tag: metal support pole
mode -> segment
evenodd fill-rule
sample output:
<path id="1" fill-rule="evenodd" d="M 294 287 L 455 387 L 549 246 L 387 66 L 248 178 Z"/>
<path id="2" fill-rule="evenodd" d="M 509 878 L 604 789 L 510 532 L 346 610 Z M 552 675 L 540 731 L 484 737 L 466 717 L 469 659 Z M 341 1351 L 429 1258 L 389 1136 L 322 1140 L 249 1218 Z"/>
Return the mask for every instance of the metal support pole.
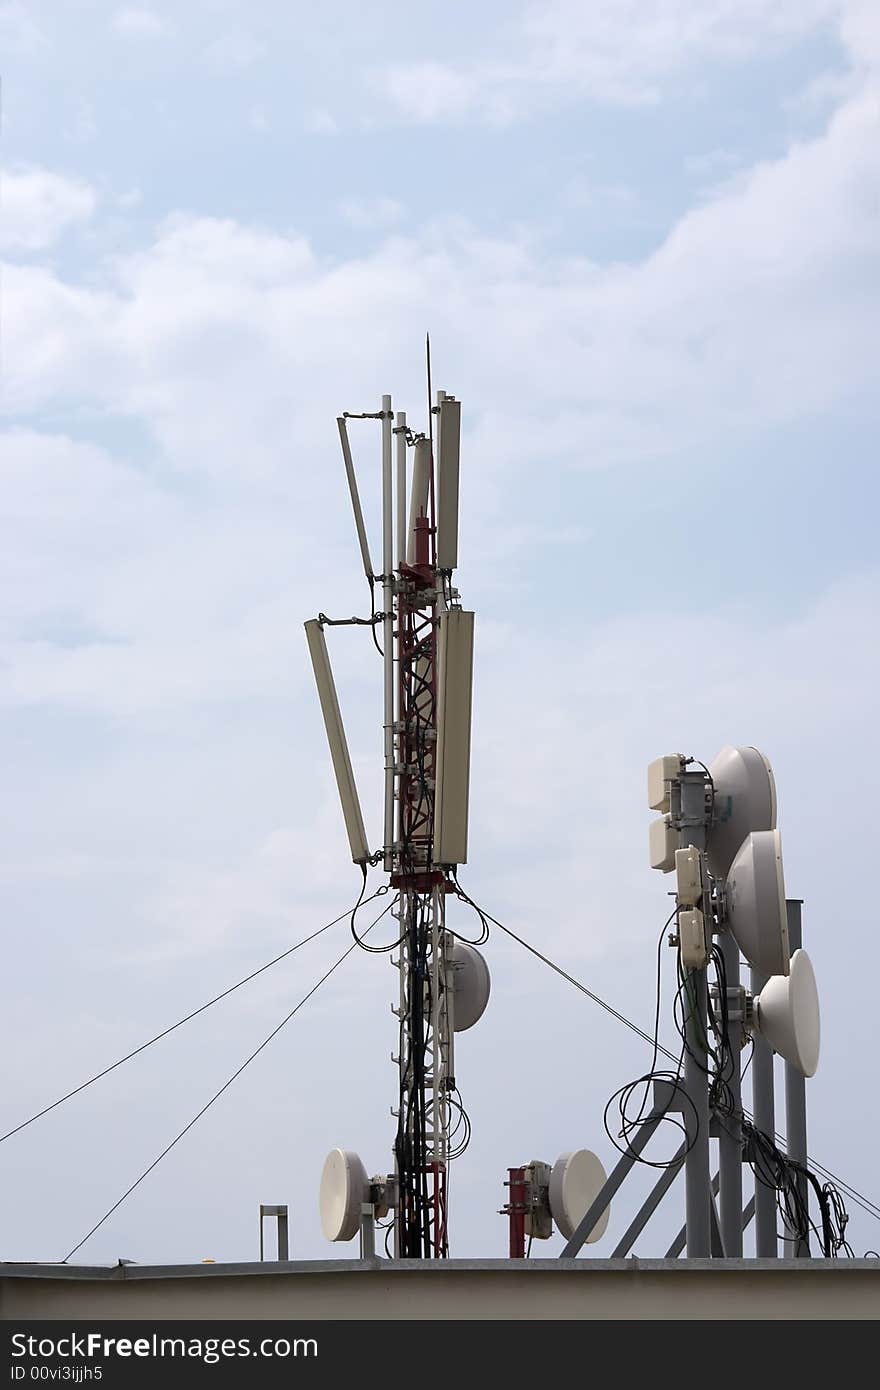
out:
<path id="1" fill-rule="evenodd" d="M 686 1227 L 682 1226 L 678 1234 L 666 1253 L 665 1258 L 678 1258 L 684 1249 L 686 1241 Z M 751 1197 L 742 1212 L 742 1231 L 746 1230 L 754 1215 L 755 1209 L 755 1199 Z M 712 1183 L 713 1194 L 718 1193 L 720 1174 L 716 1174 Z"/>
<path id="2" fill-rule="evenodd" d="M 685 990 L 686 1009 L 685 1035 L 684 1086 L 692 1106 L 696 1127 L 685 1160 L 685 1197 L 688 1258 L 707 1258 L 711 1256 L 710 1127 L 707 1037 L 708 1029 L 708 989 L 707 972 L 705 968 L 692 970 L 686 975 Z M 680 785 L 680 847 L 693 845 L 702 850 L 706 848 L 707 782 L 702 773 L 683 773 Z M 708 903 L 704 900 L 703 909 L 707 924 L 709 919 Z"/>
<path id="3" fill-rule="evenodd" d="M 394 565 L 393 548 L 392 453 L 393 431 L 392 403 L 390 394 L 382 397 L 382 512 L 383 534 L 383 614 L 384 692 L 384 753 L 385 769 L 384 792 L 384 866 L 386 873 L 393 870 L 394 813 L 394 679 L 393 656 L 393 573 Z"/>
<path id="4" fill-rule="evenodd" d="M 714 1191 L 710 1195 L 710 1242 L 711 1256 L 716 1259 L 725 1257 L 725 1250 L 720 1227 Z"/>
<path id="5" fill-rule="evenodd" d="M 629 1142 L 629 1152 L 622 1156 L 601 1190 L 562 1251 L 559 1258 L 572 1258 L 576 1256 L 633 1166 L 666 1112 L 666 1106 L 662 1108 L 655 1106 L 648 1117 L 639 1126 L 635 1134 Z"/>
<path id="6" fill-rule="evenodd" d="M 611 1258 L 622 1258 L 626 1256 L 634 1242 L 639 1236 L 680 1172 L 685 1158 L 687 1145 L 684 1141 L 669 1165 L 661 1175 L 651 1192 L 612 1253 Z"/>
<path id="7" fill-rule="evenodd" d="M 711 1254 L 710 1190 L 709 1179 L 709 1131 L 708 1058 L 706 1048 L 708 983 L 706 969 L 689 971 L 686 985 L 687 1013 L 685 1025 L 686 1052 L 684 1066 L 684 1085 L 696 1113 L 696 1132 L 685 1160 L 685 1194 L 688 1258 L 708 1258 Z"/>
<path id="8" fill-rule="evenodd" d="M 775 1133 L 775 1114 L 773 1053 L 768 1041 L 758 1032 L 754 1032 L 753 1039 L 752 1081 L 754 1125 L 757 1129 L 772 1139 Z M 755 1188 L 756 1257 L 761 1258 L 778 1258 L 776 1189 L 766 1184 L 756 1175 Z M 753 997 L 759 995 L 768 977 L 752 966 L 750 974 L 750 986 Z"/>
<path id="9" fill-rule="evenodd" d="M 371 1204 L 363 1203 L 361 1209 L 360 1244 L 360 1258 L 365 1259 L 375 1258 L 375 1219 L 374 1210 Z"/>
<path id="10" fill-rule="evenodd" d="M 260 1204 L 260 1261 L 264 1261 L 264 1221 L 266 1217 L 275 1217 L 277 1225 L 277 1260 L 286 1262 L 289 1258 L 288 1217 L 288 1205 L 272 1205 Z"/>
<path id="11" fill-rule="evenodd" d="M 406 412 L 396 412 L 396 511 L 397 567 L 406 562 L 406 551 L 407 539 L 406 535 L 407 519 L 406 479 L 407 463 Z"/>
<path id="12" fill-rule="evenodd" d="M 806 1079 L 793 1065 L 785 1063 L 785 1082 L 786 1142 L 788 1156 L 806 1168 L 807 1158 Z M 786 899 L 786 906 L 789 940 L 792 953 L 802 947 L 802 900 Z M 783 1248 L 787 1258 L 810 1258 L 808 1234 L 791 1229 L 786 1222 L 787 1232 Z M 809 1186 L 805 1175 L 798 1175 L 795 1180 L 802 1210 L 808 1210 Z"/>
<path id="13" fill-rule="evenodd" d="M 525 1237 L 526 1194 L 524 1169 L 519 1167 L 508 1169 L 509 1180 L 508 1184 L 509 1194 L 508 1210 L 509 1224 L 509 1259 L 524 1259 L 526 1254 Z"/>
<path id="14" fill-rule="evenodd" d="M 729 1030 L 730 1054 L 730 1075 L 725 1077 L 730 1103 L 730 1112 L 718 1115 L 720 1188 L 720 1223 L 725 1255 L 729 1258 L 741 1258 L 743 1253 L 742 1232 L 742 1211 L 743 1189 L 742 1180 L 741 1077 L 742 1017 L 731 1019 Z M 719 943 L 724 959 L 729 1001 L 733 990 L 739 999 L 740 972 L 739 949 L 730 932 L 721 933 Z"/>

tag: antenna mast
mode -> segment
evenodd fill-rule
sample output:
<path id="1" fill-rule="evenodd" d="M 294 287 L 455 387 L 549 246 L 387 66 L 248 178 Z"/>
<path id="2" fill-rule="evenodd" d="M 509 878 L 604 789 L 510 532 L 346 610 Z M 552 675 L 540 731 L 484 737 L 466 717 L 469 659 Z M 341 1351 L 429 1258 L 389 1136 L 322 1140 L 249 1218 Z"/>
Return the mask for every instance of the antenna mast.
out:
<path id="1" fill-rule="evenodd" d="M 384 750 L 383 844 L 372 856 L 356 815 L 357 799 L 341 720 L 322 639 L 312 630 L 330 621 L 323 616 L 307 626 L 353 857 L 364 868 L 380 860 L 397 895 L 399 994 L 394 1011 L 399 1021 L 398 1090 L 393 1178 L 373 1179 L 370 1192 L 382 1192 L 383 1209 L 394 1209 L 394 1254 L 401 1258 L 442 1258 L 448 1256 L 448 1176 L 453 1118 L 461 1113 L 454 1070 L 454 995 L 463 988 L 484 995 L 475 1013 L 463 1009 L 460 1027 L 468 1027 L 481 1013 L 488 995 L 488 973 L 477 952 L 456 953 L 446 926 L 446 893 L 456 890 L 455 869 L 467 860 L 467 837 L 473 640 L 473 613 L 463 612 L 451 576 L 457 564 L 460 433 L 460 402 L 440 390 L 431 403 L 430 342 L 425 339 L 429 414 L 426 434 L 413 434 L 402 411 L 393 415 L 391 395 L 383 395 L 381 411 L 340 417 L 339 429 L 361 556 L 371 591 L 377 579 L 382 584 L 383 610 L 369 621 L 383 628 Z M 381 427 L 382 575 L 373 575 L 346 423 L 353 418 L 379 419 Z M 396 487 L 393 470 L 396 440 Z"/>

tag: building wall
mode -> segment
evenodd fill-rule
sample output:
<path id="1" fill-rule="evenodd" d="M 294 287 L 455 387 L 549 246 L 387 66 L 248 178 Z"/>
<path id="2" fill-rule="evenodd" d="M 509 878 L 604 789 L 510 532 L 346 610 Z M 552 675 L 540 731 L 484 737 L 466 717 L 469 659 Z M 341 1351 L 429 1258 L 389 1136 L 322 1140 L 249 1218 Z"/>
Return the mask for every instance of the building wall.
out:
<path id="1" fill-rule="evenodd" d="M 463 1261 L 418 1265 L 380 1261 L 293 1262 L 280 1264 L 102 1268 L 0 1265 L 0 1320 L 60 1319 L 452 1319 L 880 1319 L 880 1260 L 727 1261 L 581 1260 Z"/>

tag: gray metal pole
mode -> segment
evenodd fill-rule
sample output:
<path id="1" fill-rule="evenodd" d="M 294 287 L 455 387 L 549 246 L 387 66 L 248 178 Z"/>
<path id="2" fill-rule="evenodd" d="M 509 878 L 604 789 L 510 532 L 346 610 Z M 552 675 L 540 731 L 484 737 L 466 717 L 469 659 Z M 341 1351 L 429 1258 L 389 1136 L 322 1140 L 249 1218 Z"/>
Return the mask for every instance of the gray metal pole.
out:
<path id="1" fill-rule="evenodd" d="M 710 1192 L 710 1218 L 711 1254 L 713 1258 L 724 1258 L 726 1254 L 720 1226 L 714 1192 Z"/>
<path id="2" fill-rule="evenodd" d="M 752 1083 L 754 1124 L 757 1129 L 772 1139 L 775 1132 L 774 1069 L 772 1048 L 759 1032 L 754 1032 L 753 1038 Z M 760 1258 L 778 1258 L 776 1190 L 755 1177 L 756 1256 Z M 752 966 L 750 974 L 750 986 L 753 997 L 759 995 L 768 978 Z"/>
<path id="3" fill-rule="evenodd" d="M 711 1254 L 709 1153 L 709 1107 L 706 1042 L 707 1018 L 707 973 L 704 969 L 691 971 L 687 974 L 685 996 L 687 1010 L 685 1028 L 686 1051 L 684 1066 L 684 1086 L 693 1105 L 696 1118 L 696 1131 L 685 1160 L 685 1197 L 688 1258 L 708 1258 Z"/>
<path id="4" fill-rule="evenodd" d="M 685 1039 L 684 1086 L 692 1105 L 696 1128 L 685 1161 L 685 1198 L 688 1258 L 707 1258 L 711 1256 L 709 1094 L 707 1042 L 708 1018 L 708 987 L 706 968 L 690 971 L 686 977 L 685 996 Z M 706 781 L 702 774 L 684 773 L 680 783 L 680 846 L 694 845 L 703 851 L 706 841 Z"/>
<path id="5" fill-rule="evenodd" d="M 621 1258 L 625 1257 L 678 1175 L 684 1162 L 686 1147 L 686 1141 L 681 1146 L 667 1168 L 663 1172 L 637 1214 L 612 1252 L 611 1258 Z"/>
<path id="6" fill-rule="evenodd" d="M 789 1063 L 785 1063 L 785 1078 L 786 1144 L 788 1157 L 807 1167 L 807 1156 L 806 1082 L 803 1075 Z M 792 953 L 802 947 L 802 900 L 786 899 L 786 905 L 789 940 Z M 800 1235 L 787 1224 L 788 1233 L 784 1242 L 785 1255 L 789 1258 L 810 1258 L 808 1234 Z M 805 1174 L 796 1177 L 796 1184 L 803 1210 L 808 1210 L 809 1186 Z"/>
<path id="7" fill-rule="evenodd" d="M 629 1142 L 629 1152 L 622 1156 L 561 1253 L 559 1258 L 574 1258 L 578 1253 L 638 1158 L 666 1112 L 666 1107 L 655 1106 L 647 1118 L 642 1122 Z"/>
<path id="8" fill-rule="evenodd" d="M 285 1208 L 279 1210 L 277 1218 L 278 1261 L 287 1261 L 289 1257 L 288 1210 Z"/>
<path id="9" fill-rule="evenodd" d="M 741 1053 L 743 1024 L 741 1016 L 730 1021 L 730 1075 L 727 1079 L 731 1113 L 720 1114 L 718 1118 L 720 1189 L 720 1223 L 726 1258 L 741 1258 L 743 1253 L 742 1230 L 742 1194 L 741 1065 Z M 726 931 L 720 935 L 719 943 L 724 959 L 728 991 L 736 990 L 739 998 L 740 973 L 739 950 L 730 932 Z"/>
<path id="10" fill-rule="evenodd" d="M 678 1234 L 666 1253 L 665 1258 L 678 1258 L 684 1249 L 686 1241 L 686 1229 L 683 1225 Z M 742 1213 L 742 1230 L 745 1231 L 753 1218 L 755 1209 L 755 1199 L 751 1196 Z M 716 1174 L 713 1180 L 712 1187 L 713 1193 L 717 1193 L 720 1179 L 720 1175 Z"/>
<path id="11" fill-rule="evenodd" d="M 374 1210 L 371 1204 L 365 1202 L 361 1207 L 360 1246 L 360 1259 L 372 1259 L 375 1255 L 375 1219 Z"/>

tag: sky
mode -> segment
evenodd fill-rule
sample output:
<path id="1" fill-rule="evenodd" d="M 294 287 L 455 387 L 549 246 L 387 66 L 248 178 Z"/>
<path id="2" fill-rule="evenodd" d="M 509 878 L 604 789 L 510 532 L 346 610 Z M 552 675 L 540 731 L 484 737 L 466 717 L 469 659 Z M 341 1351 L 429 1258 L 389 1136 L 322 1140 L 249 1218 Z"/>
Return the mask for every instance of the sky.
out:
<path id="1" fill-rule="evenodd" d="M 0 1121 L 5 1131 L 349 907 L 357 895 L 301 628 L 318 611 L 347 617 L 368 605 L 338 446 L 337 413 L 378 409 L 383 392 L 425 428 L 424 338 L 430 330 L 435 384 L 463 400 L 459 590 L 477 615 L 469 860 L 460 877 L 470 896 L 643 1027 L 653 1024 L 655 951 L 671 883 L 648 868 L 645 765 L 672 750 L 708 761 L 725 743 L 758 745 L 775 766 L 788 896 L 804 899 L 804 931 L 823 1001 L 823 1057 L 808 1090 L 811 1154 L 878 1203 L 876 1084 L 877 912 L 868 877 L 874 857 L 878 567 L 876 536 L 880 355 L 880 9 L 868 0 L 547 0 L 543 3 L 322 4 L 193 0 L 188 4 L 0 2 L 3 516 L 0 690 L 3 785 L 0 866 L 6 956 L 0 978 Z M 357 1149 L 372 1174 L 392 1165 L 396 980 L 386 957 L 355 952 L 77 1254 L 84 1263 L 256 1259 L 259 1203 L 289 1203 L 294 1258 L 351 1258 L 355 1247 L 324 1242 L 316 1204 L 323 1157 L 333 1147 Z M 0 1147 L 2 1259 L 62 1259 L 351 943 L 345 922 Z M 651 1062 L 643 1044 L 496 929 L 486 948 L 494 986 L 485 1017 L 456 1043 L 456 1073 L 474 1134 L 450 1181 L 452 1255 L 504 1256 L 506 1168 L 585 1146 L 614 1163 L 601 1118 L 608 1096 Z M 329 644 L 372 844 L 381 832 L 381 669 L 363 629 L 338 629 Z M 369 421 L 351 428 L 374 553 L 378 552 L 379 439 Z M 608 1255 L 653 1179 L 639 1169 L 622 1190 L 596 1255 Z M 679 1185 L 634 1248 L 661 1256 L 683 1217 Z M 857 1255 L 880 1246 L 878 1222 L 851 1203 L 848 1233 Z M 665 952 L 662 1040 L 671 1045 L 672 951 Z"/>

